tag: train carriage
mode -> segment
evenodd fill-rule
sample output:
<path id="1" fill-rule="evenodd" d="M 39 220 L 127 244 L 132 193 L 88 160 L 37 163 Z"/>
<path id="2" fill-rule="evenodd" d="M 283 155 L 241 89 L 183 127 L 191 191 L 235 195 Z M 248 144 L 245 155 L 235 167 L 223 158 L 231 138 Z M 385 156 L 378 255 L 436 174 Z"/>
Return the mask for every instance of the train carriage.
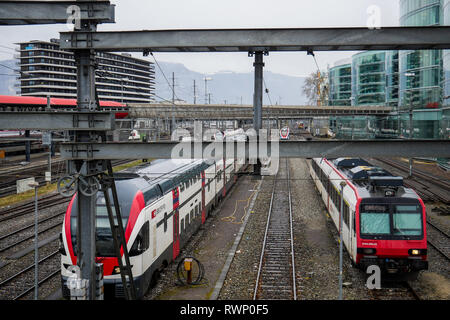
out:
<path id="1" fill-rule="evenodd" d="M 47 102 L 47 98 L 28 96 L 14 96 L 0 95 L 0 110 L 6 111 L 25 110 L 40 110 L 45 111 L 48 106 L 49 101 L 49 107 L 53 110 L 73 110 L 77 108 L 77 99 L 55 98 L 51 98 Z M 113 101 L 99 101 L 101 111 L 109 111 L 114 112 L 116 119 L 121 119 L 128 116 L 128 108 L 125 104 Z"/>
<path id="2" fill-rule="evenodd" d="M 378 265 L 384 274 L 408 274 L 415 276 L 417 272 L 428 268 L 426 230 L 426 214 L 424 203 L 414 190 L 404 187 L 402 178 L 394 176 L 385 170 L 374 166 L 362 159 L 344 158 L 333 159 L 315 158 L 310 161 L 310 173 L 335 226 L 339 229 L 340 217 L 342 213 L 342 236 L 345 247 L 355 265 L 365 270 L 369 265 Z M 343 213 L 340 209 L 341 193 L 343 194 Z M 345 186 L 341 192 L 341 182 L 345 182 Z"/>
<path id="3" fill-rule="evenodd" d="M 178 160 L 158 160 L 115 175 L 116 185 L 125 232 L 125 236 L 138 297 L 143 297 L 158 271 L 176 258 L 189 239 L 206 220 L 210 212 L 225 195 L 235 181 L 232 176 L 235 172 L 234 159 L 214 161 L 194 160 Z M 103 262 L 105 291 L 117 297 L 123 297 L 124 293 L 120 275 L 119 265 L 116 257 L 103 194 L 98 192 L 96 207 L 96 238 L 97 262 Z M 67 298 L 70 294 L 67 284 L 71 266 L 76 265 L 77 260 L 76 243 L 77 195 L 75 195 L 69 204 L 64 221 L 61 239 L 61 270 L 63 295 Z"/>

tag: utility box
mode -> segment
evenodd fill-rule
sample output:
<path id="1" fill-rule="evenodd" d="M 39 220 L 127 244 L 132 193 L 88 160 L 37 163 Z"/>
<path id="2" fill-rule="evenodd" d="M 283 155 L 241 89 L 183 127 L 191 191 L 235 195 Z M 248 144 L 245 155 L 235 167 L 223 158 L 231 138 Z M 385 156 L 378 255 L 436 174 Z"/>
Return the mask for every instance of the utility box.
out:
<path id="1" fill-rule="evenodd" d="M 35 184 L 36 182 L 34 177 L 25 179 L 19 180 L 17 180 L 16 183 L 17 194 L 23 193 L 33 189 L 35 188 L 28 186 L 31 184 Z"/>

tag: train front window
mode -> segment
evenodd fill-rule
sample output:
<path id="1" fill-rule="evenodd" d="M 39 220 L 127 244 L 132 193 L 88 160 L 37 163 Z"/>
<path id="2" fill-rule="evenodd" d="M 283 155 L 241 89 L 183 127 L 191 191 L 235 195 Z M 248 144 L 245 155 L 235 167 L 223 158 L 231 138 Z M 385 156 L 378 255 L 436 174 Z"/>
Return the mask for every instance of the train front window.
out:
<path id="1" fill-rule="evenodd" d="M 389 207 L 386 205 L 362 205 L 361 214 L 361 234 L 380 235 L 388 235 L 390 232 L 390 220 Z"/>
<path id="2" fill-rule="evenodd" d="M 417 205 L 395 205 L 393 215 L 393 235 L 399 235 L 412 236 L 410 235 L 420 236 L 422 233 L 422 220 L 421 207 Z"/>
<path id="3" fill-rule="evenodd" d="M 398 204 L 362 204 L 360 207 L 360 229 L 361 237 L 367 239 L 418 239 L 423 236 L 422 206 L 417 203 L 410 203 Z"/>
<path id="4" fill-rule="evenodd" d="M 97 255 L 101 257 L 114 257 L 116 256 L 113 239 L 108 216 L 108 212 L 106 206 L 104 205 L 97 204 L 96 209 L 96 243 Z M 123 227 L 126 228 L 128 217 L 124 217 L 121 209 Z M 117 225 L 117 221 L 114 210 L 115 210 L 115 206 L 110 206 L 113 211 L 115 225 Z"/>

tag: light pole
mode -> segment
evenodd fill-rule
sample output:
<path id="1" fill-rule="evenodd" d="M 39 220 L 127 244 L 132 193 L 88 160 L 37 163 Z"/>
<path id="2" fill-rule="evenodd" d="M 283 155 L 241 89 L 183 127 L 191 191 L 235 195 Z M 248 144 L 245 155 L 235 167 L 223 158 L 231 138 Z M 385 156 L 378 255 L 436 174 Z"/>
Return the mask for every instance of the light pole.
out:
<path id="1" fill-rule="evenodd" d="M 413 91 L 414 90 L 410 89 L 410 100 L 409 119 L 409 139 L 412 140 L 413 138 L 413 99 L 412 95 Z M 409 158 L 409 177 L 413 176 L 412 175 L 412 171 L 413 163 L 412 158 Z M 405 76 L 414 78 L 417 75 L 413 72 L 411 73 L 405 73 Z"/>
<path id="2" fill-rule="evenodd" d="M 207 83 L 208 81 L 212 81 L 213 79 L 209 77 L 205 77 L 204 79 L 205 83 L 205 105 L 208 104 L 208 98 L 207 87 Z"/>
<path id="3" fill-rule="evenodd" d="M 38 203 L 38 191 L 39 183 L 35 182 L 29 184 L 29 188 L 30 187 L 34 188 L 35 192 L 35 212 L 34 227 L 35 231 L 34 240 L 34 245 L 35 253 L 34 251 L 35 267 L 35 279 L 34 296 L 34 300 L 38 300 L 38 285 L 39 281 L 38 276 L 38 265 L 39 261 L 38 252 Z"/>

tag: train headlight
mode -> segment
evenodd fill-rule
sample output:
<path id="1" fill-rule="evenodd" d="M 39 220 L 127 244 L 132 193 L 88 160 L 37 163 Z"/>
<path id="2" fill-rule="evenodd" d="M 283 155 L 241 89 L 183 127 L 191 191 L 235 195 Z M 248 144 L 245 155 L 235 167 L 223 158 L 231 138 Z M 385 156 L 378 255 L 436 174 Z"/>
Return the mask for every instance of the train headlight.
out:
<path id="1" fill-rule="evenodd" d="M 120 274 L 120 267 L 118 266 L 116 266 L 113 268 L 112 275 L 119 274 Z"/>
<path id="2" fill-rule="evenodd" d="M 376 248 L 357 248 L 357 253 L 360 254 L 368 255 L 372 255 L 376 254 Z"/>
<path id="3" fill-rule="evenodd" d="M 376 249 L 374 248 L 364 248 L 363 251 L 364 254 L 374 254 L 376 253 Z"/>
<path id="4" fill-rule="evenodd" d="M 427 250 L 425 249 L 410 249 L 408 252 L 409 255 L 416 256 L 421 255 L 425 255 L 427 254 Z"/>

